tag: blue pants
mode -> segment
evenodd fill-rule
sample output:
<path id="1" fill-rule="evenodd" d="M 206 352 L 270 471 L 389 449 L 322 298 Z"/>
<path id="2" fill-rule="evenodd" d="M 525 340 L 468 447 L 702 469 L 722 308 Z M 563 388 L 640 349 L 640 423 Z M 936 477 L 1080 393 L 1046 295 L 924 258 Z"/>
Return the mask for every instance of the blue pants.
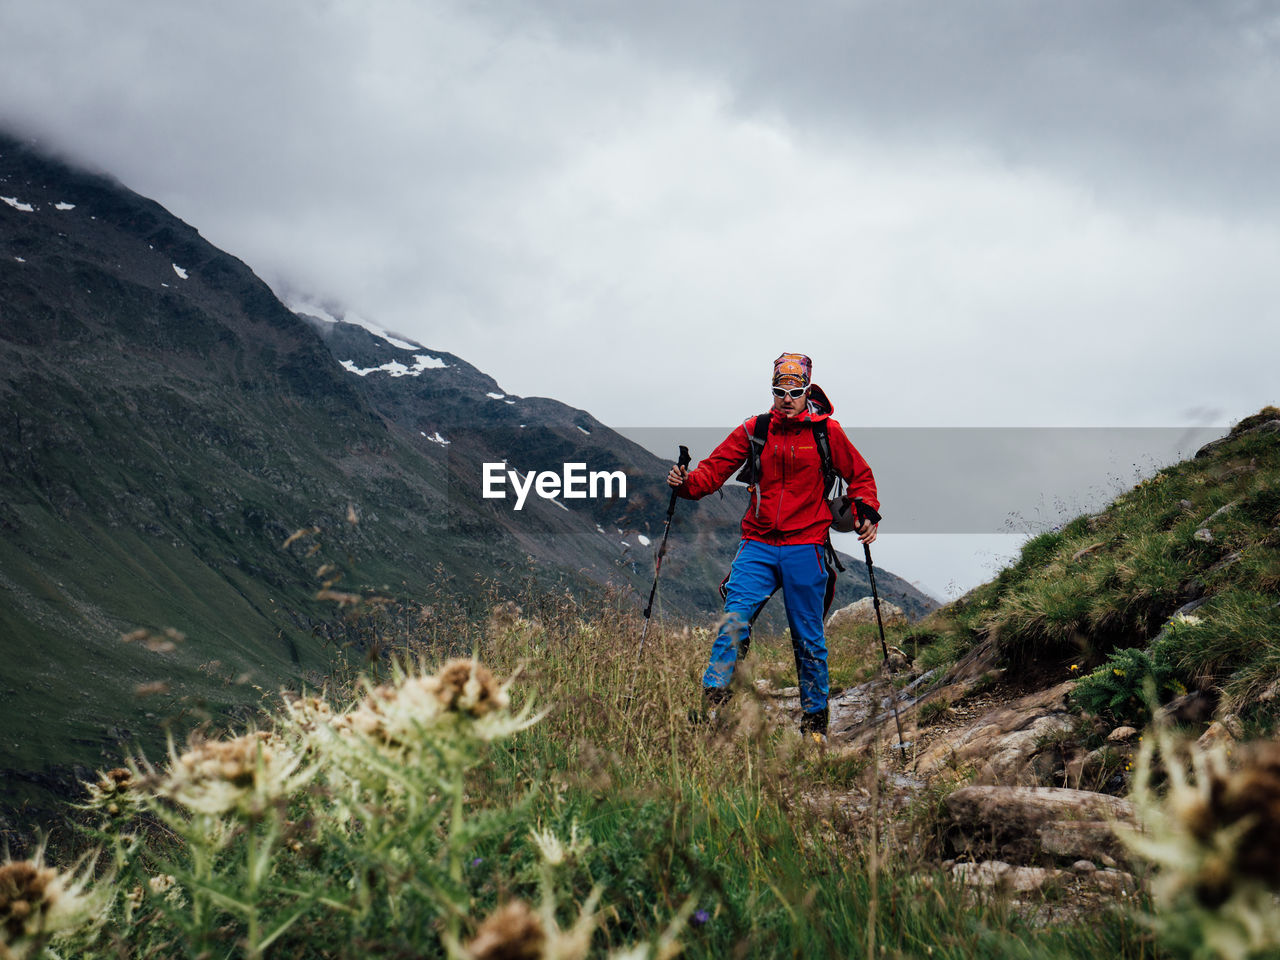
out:
<path id="1" fill-rule="evenodd" d="M 827 708 L 829 695 L 827 653 L 824 631 L 824 618 L 829 587 L 833 585 L 822 543 L 776 546 L 745 539 L 740 544 L 725 586 L 724 620 L 712 648 L 709 664 L 702 681 L 704 688 L 722 690 L 728 688 L 740 653 L 748 647 L 752 621 L 772 594 L 781 586 L 795 655 L 802 710 L 809 713 Z"/>

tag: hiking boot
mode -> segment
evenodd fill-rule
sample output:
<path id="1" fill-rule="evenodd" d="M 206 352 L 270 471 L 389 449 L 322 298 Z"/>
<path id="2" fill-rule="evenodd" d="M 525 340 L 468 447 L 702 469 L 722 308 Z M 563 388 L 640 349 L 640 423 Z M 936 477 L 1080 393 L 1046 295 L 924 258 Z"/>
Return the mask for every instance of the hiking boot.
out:
<path id="1" fill-rule="evenodd" d="M 800 721 L 800 733 L 806 738 L 810 737 L 821 742 L 825 743 L 829 720 L 829 708 L 825 707 L 817 711 L 802 713 Z"/>
<path id="2" fill-rule="evenodd" d="M 696 708 L 689 710 L 689 721 L 693 724 L 713 724 L 717 722 L 724 708 L 729 702 L 731 695 L 729 689 L 703 688 L 703 704 L 701 709 Z"/>

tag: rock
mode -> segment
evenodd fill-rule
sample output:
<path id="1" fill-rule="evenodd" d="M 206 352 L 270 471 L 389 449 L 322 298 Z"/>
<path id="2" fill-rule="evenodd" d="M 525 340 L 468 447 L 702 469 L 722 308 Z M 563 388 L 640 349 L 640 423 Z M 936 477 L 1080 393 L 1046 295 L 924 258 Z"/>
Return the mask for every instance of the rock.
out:
<path id="1" fill-rule="evenodd" d="M 1215 541 L 1212 533 L 1209 529 L 1203 527 L 1194 531 L 1193 538 L 1199 542 L 1211 543 Z"/>
<path id="2" fill-rule="evenodd" d="M 1280 692 L 1280 680 L 1277 680 L 1268 686 L 1256 699 L 1260 702 L 1269 702 L 1275 699 Z"/>
<path id="3" fill-rule="evenodd" d="M 1110 822 L 1103 820 L 1060 820 L 1047 823 L 1040 829 L 1040 845 L 1044 852 L 1060 858 L 1077 860 L 1084 859 L 1091 861 L 1123 860 L 1127 852 L 1117 838 Z"/>
<path id="4" fill-rule="evenodd" d="M 1219 745 L 1228 745 L 1234 743 L 1236 739 L 1225 724 L 1221 721 L 1214 721 L 1197 741 L 1197 747 L 1203 750 Z"/>
<path id="5" fill-rule="evenodd" d="M 1089 860 L 1078 860 L 1072 864 L 1072 870 L 1079 874 L 1090 874 L 1096 872 L 1097 868 L 1095 864 Z"/>
<path id="6" fill-rule="evenodd" d="M 1208 602 L 1209 598 L 1201 596 L 1184 604 L 1175 611 L 1172 618 L 1185 617 Z"/>
<path id="7" fill-rule="evenodd" d="M 1238 551 L 1232 551 L 1204 571 L 1204 575 L 1208 576 L 1236 562 L 1240 559 L 1242 554 Z"/>
<path id="8" fill-rule="evenodd" d="M 801 695 L 798 686 L 779 688 L 774 688 L 768 678 L 757 678 L 754 682 L 754 687 L 759 695 L 775 698 L 797 698 Z M 832 689 L 831 694 L 833 700 L 843 692 Z"/>
<path id="9" fill-rule="evenodd" d="M 1084 757 L 1075 759 L 1067 767 L 1067 782 L 1081 789 L 1099 789 L 1113 787 L 1116 776 L 1124 777 L 1123 768 L 1131 759 L 1133 752 L 1133 745 L 1128 743 L 1111 743 L 1089 752 Z"/>
<path id="10" fill-rule="evenodd" d="M 1071 729 L 1075 721 L 1068 711 L 1067 696 L 1075 684 L 1069 681 L 1052 688 L 1032 694 L 1006 707 L 988 712 L 973 724 L 950 737 L 933 743 L 917 760 L 917 771 L 926 775 L 947 765 L 978 764 L 978 777 L 984 782 L 995 782 L 1017 776 L 1037 752 L 1037 744 L 1042 738 Z"/>
<path id="11" fill-rule="evenodd" d="M 1206 586 L 1202 579 L 1197 577 L 1193 577 L 1181 584 L 1179 590 L 1179 596 L 1190 600 L 1196 600 L 1204 597 Z"/>
<path id="12" fill-rule="evenodd" d="M 1106 545 L 1106 541 L 1099 541 L 1075 551 L 1070 559 L 1074 562 L 1078 562 Z"/>
<path id="13" fill-rule="evenodd" d="M 979 777 L 982 782 L 996 783 L 1016 777 L 1028 763 L 1037 756 L 1045 739 L 1071 731 L 1075 724 L 1074 718 L 1065 714 L 1051 714 L 1034 719 L 1027 728 L 995 739 L 992 743 L 992 751 L 980 766 Z"/>
<path id="14" fill-rule="evenodd" d="M 1131 874 L 1118 869 L 1110 868 L 1090 873 L 1089 881 L 1091 885 L 1113 895 L 1130 895 L 1137 892 L 1140 886 L 1139 881 Z"/>
<path id="15" fill-rule="evenodd" d="M 955 853 L 966 853 L 972 856 L 1003 856 L 1021 863 L 1044 859 L 1043 832 L 1050 824 L 1084 821 L 1107 823 L 1134 820 L 1134 807 L 1128 800 L 1089 791 L 1052 787 L 966 786 L 955 791 L 944 800 L 942 818 L 947 846 Z M 1064 838 L 1059 845 L 1064 851 L 1069 847 Z"/>
<path id="16" fill-rule="evenodd" d="M 855 624 L 877 623 L 873 598 L 865 597 L 831 613 L 826 622 L 827 630 Z M 905 625 L 908 621 L 904 611 L 896 605 L 881 599 L 880 608 L 881 616 L 886 626 Z"/>
<path id="17" fill-rule="evenodd" d="M 1232 511 L 1237 506 L 1239 501 L 1232 501 L 1217 509 L 1202 522 L 1202 527 L 1208 527 L 1214 520 L 1219 518 Z"/>
<path id="18" fill-rule="evenodd" d="M 951 869 L 953 877 L 966 885 L 993 888 L 1007 892 L 1029 892 L 1042 890 L 1046 883 L 1063 875 L 1063 871 L 1029 866 L 1016 866 L 1000 861 L 987 861 L 979 863 L 962 862 L 954 864 Z"/>
<path id="19" fill-rule="evenodd" d="M 1211 454 L 1218 448 L 1239 436 L 1252 433 L 1269 433 L 1280 432 L 1280 419 L 1271 419 L 1240 430 L 1239 425 L 1226 437 L 1211 441 L 1200 448 L 1195 455 L 1197 459 Z"/>
<path id="20" fill-rule="evenodd" d="M 1111 731 L 1107 738 L 1108 742 L 1117 743 L 1127 742 L 1137 735 L 1137 730 L 1131 726 L 1120 726 Z"/>
<path id="21" fill-rule="evenodd" d="M 1156 711 L 1154 720 L 1158 723 L 1197 724 L 1207 721 L 1212 715 L 1217 703 L 1217 696 L 1209 691 L 1199 690 L 1190 692 L 1174 699 Z"/>
<path id="22" fill-rule="evenodd" d="M 1243 740 L 1245 735 L 1243 724 L 1238 716 L 1234 714 L 1227 714 L 1221 718 L 1221 722 L 1231 736 L 1238 741 Z"/>
<path id="23" fill-rule="evenodd" d="M 1187 499 L 1181 499 L 1178 504 L 1179 510 L 1184 513 L 1190 512 L 1195 509 L 1192 501 Z"/>

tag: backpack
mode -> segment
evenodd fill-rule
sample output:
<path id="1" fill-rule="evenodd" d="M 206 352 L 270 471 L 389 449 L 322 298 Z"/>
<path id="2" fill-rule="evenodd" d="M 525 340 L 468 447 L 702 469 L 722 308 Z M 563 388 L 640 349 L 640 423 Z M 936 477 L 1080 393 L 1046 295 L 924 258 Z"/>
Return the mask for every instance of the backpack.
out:
<path id="1" fill-rule="evenodd" d="M 856 515 L 843 498 L 845 484 L 834 468 L 829 441 L 827 419 L 815 421 L 801 421 L 810 427 L 820 457 L 824 494 L 833 517 L 832 525 L 838 532 L 850 532 L 856 524 Z M 751 430 L 747 431 L 750 442 L 750 448 L 747 459 L 736 479 L 748 485 L 752 494 L 761 475 L 761 456 L 767 440 L 771 418 L 769 412 L 756 416 Z M 758 511 L 759 501 L 758 495 L 756 501 Z"/>

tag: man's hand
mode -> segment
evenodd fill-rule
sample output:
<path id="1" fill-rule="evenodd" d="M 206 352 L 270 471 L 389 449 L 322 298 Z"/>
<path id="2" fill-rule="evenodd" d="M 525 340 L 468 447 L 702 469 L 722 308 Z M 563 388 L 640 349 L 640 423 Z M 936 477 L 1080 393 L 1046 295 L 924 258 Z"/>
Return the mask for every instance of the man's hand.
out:
<path id="1" fill-rule="evenodd" d="M 864 519 L 855 529 L 858 534 L 859 541 L 864 544 L 869 544 L 875 541 L 877 533 L 878 524 L 873 524 L 868 520 Z"/>
<path id="2" fill-rule="evenodd" d="M 688 468 L 674 464 L 667 476 L 667 481 L 668 485 L 674 488 L 680 487 L 688 477 Z"/>

